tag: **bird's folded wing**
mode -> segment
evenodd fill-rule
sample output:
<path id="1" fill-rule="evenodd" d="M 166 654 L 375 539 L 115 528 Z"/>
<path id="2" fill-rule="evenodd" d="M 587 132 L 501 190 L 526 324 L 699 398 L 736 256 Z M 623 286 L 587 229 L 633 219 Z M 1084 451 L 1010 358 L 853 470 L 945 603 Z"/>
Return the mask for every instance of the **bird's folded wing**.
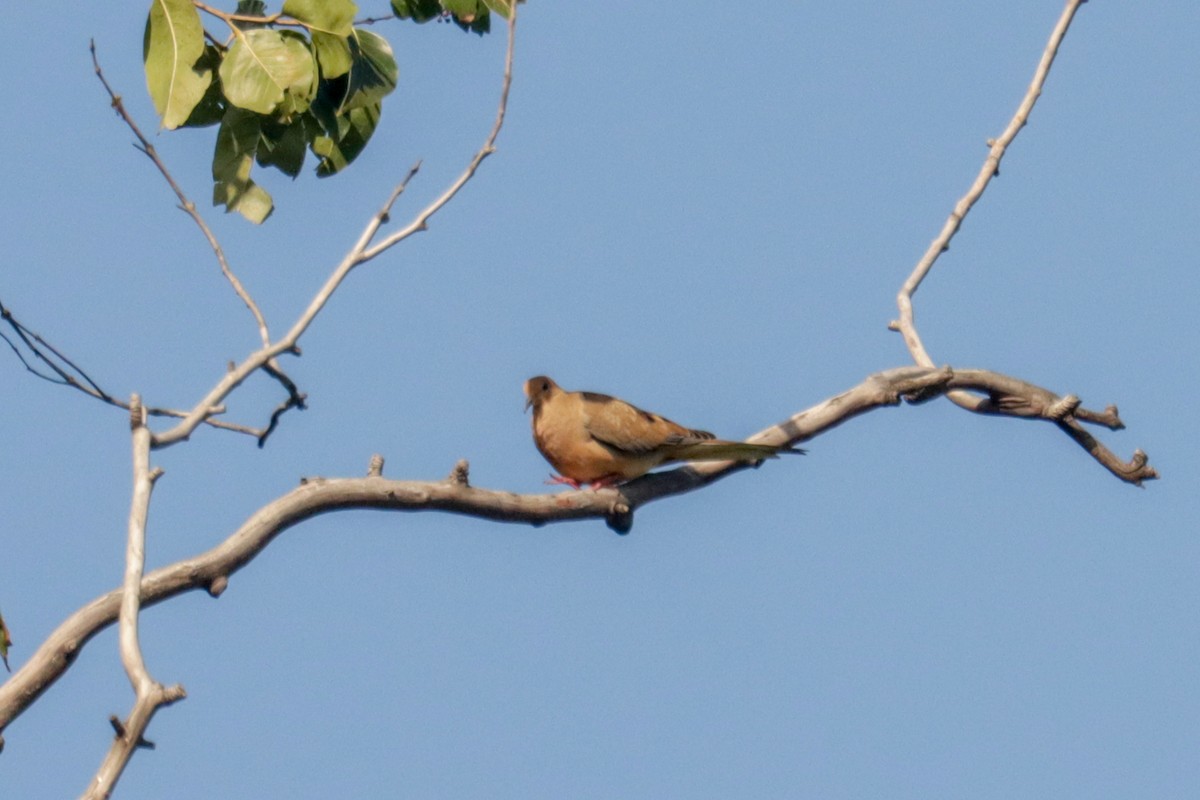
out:
<path id="1" fill-rule="evenodd" d="M 668 447 L 672 448 L 694 444 L 713 438 L 713 434 L 703 431 L 690 430 L 656 414 L 645 411 L 624 401 L 605 395 L 587 392 L 581 394 L 583 425 L 590 436 L 598 442 L 620 452 L 639 455 L 646 454 Z"/>

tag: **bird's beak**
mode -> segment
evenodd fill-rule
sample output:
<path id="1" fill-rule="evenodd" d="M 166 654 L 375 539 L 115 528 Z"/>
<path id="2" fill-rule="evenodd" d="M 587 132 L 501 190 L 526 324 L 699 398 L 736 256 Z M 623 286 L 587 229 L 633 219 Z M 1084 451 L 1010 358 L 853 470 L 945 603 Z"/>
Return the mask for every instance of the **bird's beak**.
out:
<path id="1" fill-rule="evenodd" d="M 525 401 L 523 412 L 528 412 L 531 407 L 533 402 L 531 398 L 527 398 L 526 403 Z"/>

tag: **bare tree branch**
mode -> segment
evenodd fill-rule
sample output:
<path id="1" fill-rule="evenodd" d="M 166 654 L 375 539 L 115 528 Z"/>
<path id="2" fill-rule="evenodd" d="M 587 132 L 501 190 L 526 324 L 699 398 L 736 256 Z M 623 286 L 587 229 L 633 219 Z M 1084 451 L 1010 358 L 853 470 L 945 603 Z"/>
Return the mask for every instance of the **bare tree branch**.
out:
<path id="1" fill-rule="evenodd" d="M 744 463 L 710 462 L 649 474 L 613 489 L 568 491 L 557 494 L 522 495 L 470 486 L 466 461 L 460 461 L 448 478 L 438 482 L 382 479 L 383 459 L 374 455 L 366 478 L 311 479 L 255 512 L 237 531 L 212 550 L 151 572 L 142 580 L 142 606 L 152 605 L 197 588 L 220 596 L 232 575 L 256 557 L 282 532 L 316 515 L 341 509 L 374 509 L 400 511 L 442 511 L 493 520 L 534 525 L 599 518 L 621 534 L 632 528 L 634 509 L 654 501 L 695 490 L 750 466 Z M 901 403 L 919 404 L 954 390 L 978 390 L 998 399 L 988 412 L 1078 426 L 1085 416 L 1078 411 L 1064 420 L 1054 416 L 1079 401 L 1072 397 L 1062 398 L 1038 386 L 990 371 L 908 366 L 873 374 L 857 385 L 759 432 L 747 441 L 781 445 L 805 442 L 862 414 Z M 0 732 L 68 669 L 84 644 L 118 618 L 123 592 L 119 588 L 90 602 L 63 622 L 0 689 Z M 1138 451 L 1119 477 L 1134 484 L 1157 476 Z"/>
<path id="2" fill-rule="evenodd" d="M 966 216 L 983 194 L 993 177 L 999 174 L 1000 163 L 1009 146 L 1027 123 L 1029 116 L 1043 89 L 1051 67 L 1075 14 L 1086 0 L 1068 0 L 1049 38 L 1029 87 L 1015 114 L 1001 135 L 988 143 L 990 149 L 982 167 L 971 187 L 955 206 L 939 234 L 933 241 L 899 291 L 897 298 L 900 317 L 889 326 L 900 332 L 914 361 L 921 366 L 933 367 L 934 363 L 924 346 L 915 325 L 912 297 L 960 228 Z M 1147 465 L 1147 456 L 1140 450 L 1136 451 L 1132 460 L 1126 464 L 1079 426 L 1078 421 L 1099 422 L 1115 430 L 1123 427 L 1113 406 L 1102 413 L 1077 410 L 1068 403 L 1052 410 L 1037 403 L 1046 399 L 1028 391 L 1013 393 L 999 390 L 982 396 L 963 391 L 954 391 L 946 394 L 950 400 L 965 409 L 980 413 L 1001 413 L 1011 415 L 1045 416 L 1056 421 L 1059 427 L 1117 477 L 1139 486 L 1143 480 L 1158 478 L 1157 472 Z M 1022 414 L 1021 405 L 1027 399 L 1035 405 Z"/>
<path id="3" fill-rule="evenodd" d="M 135 694 L 134 706 L 126 722 L 112 721 L 117 733 L 107 755 L 82 797 L 86 800 L 107 800 L 136 748 L 149 746 L 143 735 L 156 710 L 187 696 L 182 686 L 165 687 L 152 678 L 145 664 L 138 633 L 142 582 L 145 559 L 146 524 L 153 485 L 162 471 L 149 468 L 150 436 L 140 398 L 135 393 L 130 402 L 130 414 L 132 438 L 133 486 L 129 517 L 125 571 L 119 611 L 119 646 L 122 662 Z"/>
<path id="4" fill-rule="evenodd" d="M 999 174 L 1000 163 L 1007 149 L 1027 122 L 1034 105 L 1039 98 L 1053 62 L 1076 12 L 1086 0 L 1068 0 L 1044 50 L 1030 85 L 1014 116 L 1002 134 L 996 139 L 989 141 L 989 152 L 979 173 L 967 193 L 958 201 L 938 236 L 934 239 L 900 290 L 897 299 L 899 319 L 891 324 L 891 328 L 900 332 L 915 362 L 921 366 L 934 367 L 934 362 L 924 347 L 915 325 L 912 298 L 940 255 L 949 248 L 949 243 L 960 228 L 967 214 L 982 195 L 993 177 Z M 950 398 L 965 408 L 976 410 L 979 400 L 965 393 L 955 393 Z"/>

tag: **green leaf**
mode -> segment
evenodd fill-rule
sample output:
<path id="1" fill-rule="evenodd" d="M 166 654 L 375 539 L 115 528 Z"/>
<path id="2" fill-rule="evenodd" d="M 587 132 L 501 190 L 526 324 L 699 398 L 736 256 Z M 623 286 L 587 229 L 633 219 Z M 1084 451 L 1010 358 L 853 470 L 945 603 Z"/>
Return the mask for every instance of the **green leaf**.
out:
<path id="1" fill-rule="evenodd" d="M 338 109 L 345 95 L 345 88 L 348 81 L 348 75 L 331 81 L 321 81 L 317 96 L 310 105 L 309 114 L 319 123 L 319 127 L 328 135 L 336 136 L 338 129 Z"/>
<path id="2" fill-rule="evenodd" d="M 490 16 L 488 8 L 481 0 L 442 0 L 442 4 L 451 15 L 455 23 L 465 31 L 471 31 L 481 35 L 490 31 Z"/>
<path id="3" fill-rule="evenodd" d="M 353 59 L 344 96 L 339 105 L 338 114 L 343 113 L 351 109 L 376 105 L 396 88 L 399 71 L 390 45 L 386 39 L 372 32 L 360 28 L 354 30 L 349 42 Z"/>
<path id="4" fill-rule="evenodd" d="M 183 124 L 203 97 L 212 80 L 212 70 L 199 64 L 205 50 L 202 24 L 197 10 L 190 0 L 154 0 L 149 13 L 144 35 L 144 65 L 148 89 L 164 128 L 173 129 Z"/>
<path id="5" fill-rule="evenodd" d="M 468 22 L 472 20 L 477 12 L 479 4 L 478 0 L 441 0 L 441 3 L 445 10 L 455 16 Z"/>
<path id="6" fill-rule="evenodd" d="M 412 19 L 418 23 L 423 23 L 441 16 L 443 12 L 441 4 L 438 0 L 391 0 L 391 6 L 395 14 L 402 19 Z"/>
<path id="7" fill-rule="evenodd" d="M 213 205 L 224 205 L 227 211 L 237 211 L 250 221 L 257 224 L 265 220 L 274 209 L 270 195 L 253 181 L 250 176 L 261 135 L 261 116 L 234 107 L 227 110 L 218 133 L 212 168 L 214 181 Z"/>
<path id="8" fill-rule="evenodd" d="M 313 31 L 312 36 L 312 41 L 319 65 L 321 77 L 325 79 L 339 78 L 349 72 L 353 59 L 348 37 Z"/>
<path id="9" fill-rule="evenodd" d="M 298 83 L 286 91 L 283 100 L 278 107 L 278 114 L 286 123 L 291 117 L 307 110 L 317 92 L 319 79 L 319 74 L 314 61 L 311 72 L 311 79 L 306 85 Z M 302 35 L 293 31 L 282 31 L 281 35 L 286 38 L 296 39 L 308 52 L 308 43 Z"/>
<path id="10" fill-rule="evenodd" d="M 353 20 L 357 12 L 357 7 L 353 0 L 285 0 L 282 9 L 283 13 L 307 24 L 313 33 L 320 31 L 340 36 L 347 36 L 351 33 Z"/>
<path id="11" fill-rule="evenodd" d="M 312 151 L 322 159 L 317 168 L 317 177 L 328 177 L 342 170 L 362 152 L 378 124 L 381 112 L 381 104 L 377 102 L 371 106 L 355 108 L 339 118 L 339 134 L 336 140 L 328 136 L 317 136 L 312 143 Z"/>
<path id="12" fill-rule="evenodd" d="M 261 135 L 256 153 L 257 164 L 264 167 L 274 167 L 290 177 L 294 178 L 298 176 L 303 166 L 309 141 L 319 127 L 310 115 L 302 115 L 285 124 L 272 120 L 262 122 Z"/>
<path id="13" fill-rule="evenodd" d="M 220 122 L 226 110 L 226 105 L 220 80 L 218 79 L 211 82 L 204 95 L 183 124 L 183 127 L 206 127 Z M 207 45 L 203 55 L 197 65 L 204 65 L 215 74 L 220 65 L 221 53 L 219 49 L 212 45 Z"/>
<path id="14" fill-rule="evenodd" d="M 219 71 L 226 98 L 235 106 L 267 115 L 279 107 L 287 93 L 310 98 L 315 88 L 316 71 L 313 56 L 302 37 L 295 34 L 287 35 L 273 30 L 261 28 L 237 33 L 235 42 L 226 54 Z"/>
<path id="15" fill-rule="evenodd" d="M 493 12 L 498 14 L 505 19 L 508 19 L 510 15 L 510 6 L 508 0 L 483 0 L 484 4 Z M 524 2 L 524 0 L 517 0 L 517 2 Z"/>

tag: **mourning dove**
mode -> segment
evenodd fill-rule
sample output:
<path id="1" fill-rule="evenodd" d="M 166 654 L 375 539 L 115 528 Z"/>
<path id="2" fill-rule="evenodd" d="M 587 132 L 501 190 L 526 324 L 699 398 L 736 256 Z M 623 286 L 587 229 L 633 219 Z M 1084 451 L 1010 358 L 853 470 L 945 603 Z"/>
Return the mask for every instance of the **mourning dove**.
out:
<path id="1" fill-rule="evenodd" d="M 759 461 L 777 456 L 780 452 L 804 453 L 798 448 L 721 440 L 706 431 L 689 429 L 656 414 L 645 411 L 617 398 L 592 392 L 567 392 L 547 376 L 538 376 L 525 382 L 526 408 L 533 407 L 532 426 L 536 447 L 562 477 L 553 477 L 551 482 L 568 484 L 574 488 L 590 483 L 595 490 L 640 476 L 661 464 L 679 461 Z"/>

